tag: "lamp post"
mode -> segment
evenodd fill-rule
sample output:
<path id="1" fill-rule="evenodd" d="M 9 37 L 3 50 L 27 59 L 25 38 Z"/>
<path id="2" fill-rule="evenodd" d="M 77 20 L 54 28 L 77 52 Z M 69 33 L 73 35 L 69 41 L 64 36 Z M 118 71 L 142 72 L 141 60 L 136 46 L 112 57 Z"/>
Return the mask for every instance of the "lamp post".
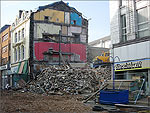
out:
<path id="1" fill-rule="evenodd" d="M 115 72 L 114 63 L 116 58 L 118 58 L 119 62 L 120 60 L 121 59 L 117 56 L 114 57 L 112 56 L 109 57 L 112 58 L 112 66 L 113 64 L 112 68 L 113 66 L 112 72 L 113 70 L 112 74 L 113 72 L 113 89 L 115 89 Z"/>

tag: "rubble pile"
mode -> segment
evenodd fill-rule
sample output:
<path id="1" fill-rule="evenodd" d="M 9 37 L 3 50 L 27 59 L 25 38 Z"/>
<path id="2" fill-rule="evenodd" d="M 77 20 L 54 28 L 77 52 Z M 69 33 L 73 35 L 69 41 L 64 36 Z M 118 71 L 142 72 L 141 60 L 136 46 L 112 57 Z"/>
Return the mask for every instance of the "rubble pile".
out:
<path id="1" fill-rule="evenodd" d="M 111 78 L 111 72 L 109 67 L 100 67 L 96 69 L 93 69 L 89 67 L 87 68 L 68 68 L 57 66 L 50 66 L 47 68 L 43 69 L 43 70 L 38 76 L 37 74 L 37 79 L 31 82 L 28 86 L 28 90 L 32 92 L 40 93 L 40 94 L 44 93 L 49 94 L 57 94 L 55 93 L 62 94 L 75 94 L 89 92 L 93 92 L 97 90 L 102 84 L 104 80 L 107 80 Z"/>

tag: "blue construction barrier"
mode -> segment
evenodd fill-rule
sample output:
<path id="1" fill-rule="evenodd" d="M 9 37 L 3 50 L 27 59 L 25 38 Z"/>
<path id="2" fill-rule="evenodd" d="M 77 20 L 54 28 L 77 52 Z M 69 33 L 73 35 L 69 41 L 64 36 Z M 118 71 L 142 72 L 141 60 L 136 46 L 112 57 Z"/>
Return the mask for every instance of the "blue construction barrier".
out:
<path id="1" fill-rule="evenodd" d="M 106 90 L 101 90 L 100 92 L 100 96 L 99 100 L 100 104 L 127 104 L 129 101 L 129 90 L 122 90 L 112 89 L 108 89 Z"/>

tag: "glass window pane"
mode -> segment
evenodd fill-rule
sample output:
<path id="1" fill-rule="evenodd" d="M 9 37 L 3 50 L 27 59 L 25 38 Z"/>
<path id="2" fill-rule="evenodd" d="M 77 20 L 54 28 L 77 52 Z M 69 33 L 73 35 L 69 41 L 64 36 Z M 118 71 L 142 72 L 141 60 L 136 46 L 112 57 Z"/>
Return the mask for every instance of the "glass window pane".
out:
<path id="1" fill-rule="evenodd" d="M 139 25 L 138 26 L 138 30 L 146 28 L 148 28 L 148 23 L 143 24 Z"/>
<path id="2" fill-rule="evenodd" d="M 149 30 L 145 30 L 143 31 L 139 31 L 139 38 L 145 37 L 150 35 L 150 31 Z"/>
<path id="3" fill-rule="evenodd" d="M 138 12 L 138 23 L 139 23 L 143 22 L 148 21 L 148 8 L 146 6 L 145 8 L 139 9 Z"/>

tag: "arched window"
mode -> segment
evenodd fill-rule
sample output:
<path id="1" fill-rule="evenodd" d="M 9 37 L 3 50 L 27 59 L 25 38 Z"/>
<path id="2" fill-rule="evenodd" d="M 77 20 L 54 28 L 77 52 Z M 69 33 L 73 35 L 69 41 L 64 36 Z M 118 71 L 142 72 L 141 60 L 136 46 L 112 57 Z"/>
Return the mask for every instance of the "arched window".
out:
<path id="1" fill-rule="evenodd" d="M 21 60 L 21 50 L 19 46 L 18 49 L 18 60 Z"/>
<path id="2" fill-rule="evenodd" d="M 22 54 L 22 60 L 23 60 L 25 55 L 24 51 L 24 47 L 23 44 L 21 48 Z"/>

